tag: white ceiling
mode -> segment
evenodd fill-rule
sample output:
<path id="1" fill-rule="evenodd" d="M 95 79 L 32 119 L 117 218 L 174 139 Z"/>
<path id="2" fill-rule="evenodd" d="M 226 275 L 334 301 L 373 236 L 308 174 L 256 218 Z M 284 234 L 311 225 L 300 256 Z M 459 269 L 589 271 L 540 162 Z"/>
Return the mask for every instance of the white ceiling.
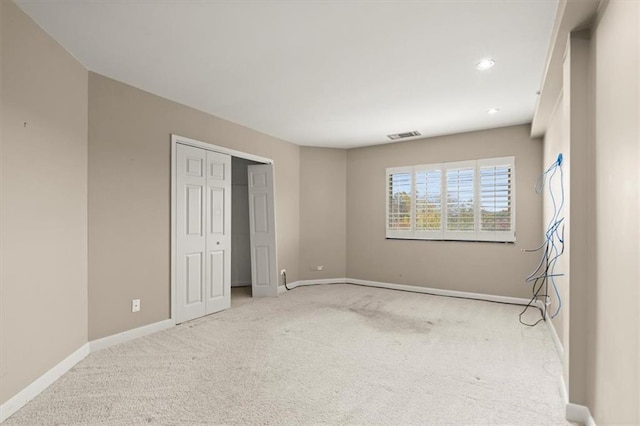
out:
<path id="1" fill-rule="evenodd" d="M 428 137 L 531 122 L 545 63 L 558 0 L 378 1 L 281 1 L 131 0 L 69 1 L 17 0 L 18 5 L 90 70 L 259 131 L 301 145 L 347 148 L 388 142 L 387 134 L 416 130 Z M 497 62 L 493 69 L 481 73 L 473 67 L 478 60 L 489 56 Z M 500 108 L 499 114 L 487 115 L 489 108 Z"/>

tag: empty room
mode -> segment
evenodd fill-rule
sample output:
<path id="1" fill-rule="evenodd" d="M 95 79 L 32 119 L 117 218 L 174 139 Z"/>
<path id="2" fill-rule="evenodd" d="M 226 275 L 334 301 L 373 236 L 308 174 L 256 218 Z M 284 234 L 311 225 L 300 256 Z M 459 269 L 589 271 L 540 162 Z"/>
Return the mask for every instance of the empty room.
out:
<path id="1" fill-rule="evenodd" d="M 342 0 L 162 0 L 0 0 L 0 422 L 4 425 L 256 424 L 408 425 L 640 425 L 640 0 Z"/>

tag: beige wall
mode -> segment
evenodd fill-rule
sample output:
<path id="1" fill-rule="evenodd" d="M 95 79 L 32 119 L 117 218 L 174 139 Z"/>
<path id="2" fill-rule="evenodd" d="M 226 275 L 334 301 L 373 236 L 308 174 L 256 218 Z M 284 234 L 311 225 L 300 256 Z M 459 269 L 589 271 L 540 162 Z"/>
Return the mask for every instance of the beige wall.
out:
<path id="1" fill-rule="evenodd" d="M 566 166 L 566 174 L 569 179 L 568 206 L 565 216 L 568 220 L 565 234 L 567 251 L 566 257 L 569 261 L 569 295 L 565 312 L 569 327 L 567 348 L 569 352 L 566 367 L 570 372 L 567 382 L 571 403 L 587 404 L 586 392 L 587 364 L 584 355 L 587 350 L 587 332 L 584 326 L 588 320 L 587 306 L 592 284 L 587 272 L 589 239 L 594 227 L 589 224 L 588 212 L 591 208 L 589 198 L 589 172 L 594 168 L 589 166 L 590 155 L 589 108 L 589 61 L 590 31 L 571 32 L 568 42 L 564 65 L 564 105 L 563 115 L 565 126 L 565 136 L 569 145 Z"/>
<path id="2" fill-rule="evenodd" d="M 560 188 L 559 183 L 552 186 L 557 202 L 564 188 L 564 204 L 563 210 L 565 247 L 564 252 L 558 260 L 555 272 L 562 275 L 555 278 L 562 301 L 562 307 L 557 317 L 552 320 L 564 349 L 563 355 L 564 377 L 571 403 L 587 405 L 586 388 L 588 372 L 586 359 L 587 343 L 588 302 L 591 283 L 587 272 L 588 264 L 589 237 L 594 225 L 589 224 L 590 194 L 591 182 L 589 162 L 591 158 L 589 140 L 589 31 L 573 32 L 567 41 L 563 72 L 563 90 L 546 132 L 544 140 L 544 162 L 545 168 L 557 160 L 558 153 L 563 153 L 564 187 Z M 545 190 L 543 222 L 547 227 L 553 215 L 553 200 Z M 555 311 L 557 304 L 556 298 L 552 297 L 551 314 Z"/>
<path id="3" fill-rule="evenodd" d="M 346 273 L 346 212 L 347 150 L 301 147 L 300 156 L 300 279 L 344 278 Z M 323 271 L 312 271 L 310 266 L 324 265 Z"/>
<path id="4" fill-rule="evenodd" d="M 561 96 L 551 117 L 549 125 L 544 138 L 544 168 L 548 167 L 556 160 L 559 153 L 563 153 L 563 171 L 565 175 L 564 183 L 565 199 L 565 205 L 563 209 L 563 216 L 565 220 L 565 238 L 570 236 L 570 197 L 571 193 L 570 176 L 570 153 L 566 122 L 563 112 L 564 98 Z M 555 279 L 562 302 L 562 307 L 557 316 L 552 320 L 564 349 L 563 357 L 564 375 L 565 383 L 569 383 L 569 374 L 568 370 L 569 362 L 569 318 L 568 313 L 570 308 L 569 287 L 570 278 L 569 263 L 571 248 L 567 241 L 564 254 L 557 261 L 556 272 L 564 274 Z M 554 211 L 547 190 L 543 196 L 543 228 L 546 229 L 552 218 Z M 561 189 L 557 175 L 553 187 L 554 194 L 560 194 Z M 554 297 L 551 309 L 555 311 L 557 303 Z"/>
<path id="5" fill-rule="evenodd" d="M 594 311 L 589 313 L 594 317 L 589 350 L 589 370 L 591 374 L 588 386 L 589 404 L 597 424 L 639 424 L 640 420 L 638 409 L 640 398 L 640 313 L 639 296 L 640 279 L 638 267 L 640 232 L 639 227 L 639 161 L 640 134 L 639 121 L 640 98 L 638 88 L 640 84 L 639 49 L 640 2 L 610 1 L 594 32 L 591 55 L 595 71 L 594 91 L 595 109 L 595 147 L 596 257 L 589 274 L 595 277 Z"/>
<path id="6" fill-rule="evenodd" d="M 0 291 L 0 403 L 3 403 L 87 342 L 87 71 L 10 1 L 2 1 L 2 154 L 1 261 L 2 265 Z"/>
<path id="7" fill-rule="evenodd" d="M 533 192 L 533 185 L 542 168 L 542 140 L 531 140 L 529 136 L 530 126 L 523 125 L 491 130 L 355 149 L 348 151 L 347 176 L 347 276 L 351 278 L 517 297 L 531 297 L 530 287 L 524 284 L 524 279 L 536 266 L 535 255 L 522 253 L 520 249 L 537 247 L 541 242 L 542 204 L 540 197 Z M 505 156 L 516 156 L 517 199 L 516 204 L 516 244 L 438 241 L 385 240 L 385 169 L 388 167 Z"/>
<path id="8" fill-rule="evenodd" d="M 586 390 L 587 365 L 584 355 L 588 350 L 587 345 L 588 333 L 585 325 L 588 321 L 587 305 L 593 289 L 593 282 L 588 274 L 589 250 L 593 249 L 591 238 L 595 229 L 587 213 L 595 208 L 588 189 L 593 188 L 592 173 L 593 169 L 589 125 L 591 118 L 589 114 L 589 63 L 590 31 L 571 33 L 568 59 L 570 87 L 564 101 L 565 109 L 565 118 L 569 120 L 569 133 L 570 145 L 568 167 L 570 173 L 569 180 L 569 211 L 564 215 L 569 218 L 567 236 L 569 251 L 570 300 L 568 306 L 569 318 L 569 363 L 568 367 L 570 371 L 568 384 L 572 402 L 586 403 Z"/>
<path id="9" fill-rule="evenodd" d="M 290 281 L 298 279 L 300 182 L 299 147 L 93 73 L 89 73 L 89 336 L 90 340 L 170 318 L 170 134 L 176 134 L 272 159 L 275 163 L 275 173 L 278 268 L 287 268 Z M 134 297 L 141 299 L 141 313 L 131 313 L 131 301 Z"/>
<path id="10" fill-rule="evenodd" d="M 569 385 L 571 401 L 589 406 L 598 424 L 640 424 L 640 184 L 640 2 L 609 1 L 593 31 L 589 54 L 592 86 L 588 95 L 576 82 L 584 86 L 582 64 L 572 63 L 565 77 L 565 97 L 546 131 L 544 151 L 539 140 L 530 140 L 527 125 L 349 150 L 299 147 L 153 95 L 87 71 L 11 2 L 0 1 L 2 169 L 0 320 L 0 404 L 7 400 L 88 341 L 169 318 L 169 256 L 170 136 L 171 132 L 275 160 L 279 268 L 287 268 L 289 280 L 345 277 L 528 298 L 531 290 L 523 281 L 538 259 L 519 250 L 536 246 L 550 214 L 530 188 L 538 173 L 561 152 L 565 152 L 565 177 L 570 176 L 566 206 L 568 249 L 558 268 L 571 271 L 559 281 L 565 307 L 554 322 L 565 347 L 565 377 Z M 384 173 L 385 167 L 499 156 L 517 156 L 517 244 L 385 240 L 384 235 Z M 572 115 L 588 101 L 593 106 L 593 147 L 585 142 L 585 127 Z M 132 315 L 129 306 L 132 298 L 142 298 L 142 312 Z M 594 172 L 588 175 L 574 167 L 578 158 Z M 33 248 L 42 254 L 34 268 Z M 310 271 L 311 265 L 324 265 L 324 271 Z"/>
<path id="11" fill-rule="evenodd" d="M 561 317 L 554 320 L 569 354 L 565 359 L 565 373 L 569 387 L 570 402 L 588 406 L 598 425 L 640 424 L 640 218 L 640 2 L 611 1 L 603 3 L 591 28 L 589 41 L 584 31 L 571 34 L 566 57 L 563 84 L 564 108 L 551 119 L 545 138 L 545 164 L 553 159 L 558 149 L 570 150 L 566 165 L 570 175 L 570 231 L 568 235 L 570 266 L 569 302 Z"/>

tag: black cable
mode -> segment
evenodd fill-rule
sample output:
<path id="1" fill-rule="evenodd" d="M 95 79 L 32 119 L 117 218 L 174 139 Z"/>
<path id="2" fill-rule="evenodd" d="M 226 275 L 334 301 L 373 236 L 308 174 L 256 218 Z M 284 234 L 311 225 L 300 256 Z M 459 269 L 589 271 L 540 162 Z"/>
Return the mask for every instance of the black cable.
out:
<path id="1" fill-rule="evenodd" d="M 548 291 L 549 269 L 552 262 L 549 260 L 550 246 L 546 243 L 545 251 L 543 255 L 543 262 L 545 265 L 545 269 L 543 274 L 535 278 L 532 288 L 533 296 L 519 315 L 519 321 L 522 325 L 533 327 L 543 321 L 546 321 L 546 317 L 547 305 L 546 300 L 549 296 Z M 532 324 L 523 321 L 522 317 L 531 307 L 539 310 L 542 317 Z M 535 301 L 541 297 L 545 297 L 545 302 L 543 303 L 544 309 L 534 305 Z M 539 294 L 544 287 L 545 291 L 544 294 Z"/>
<path id="2" fill-rule="evenodd" d="M 546 321 L 547 315 L 547 305 L 546 301 L 549 297 L 549 279 L 556 275 L 552 274 L 549 274 L 549 270 L 559 257 L 563 254 L 565 249 L 564 244 L 564 226 L 563 224 L 559 238 L 561 250 L 552 257 L 550 257 L 554 249 L 554 246 L 549 244 L 548 238 L 540 248 L 544 247 L 545 251 L 538 269 L 534 273 L 534 274 L 538 272 L 543 264 L 545 265 L 544 273 L 536 277 L 535 277 L 532 289 L 533 295 L 529 302 L 522 311 L 519 316 L 519 322 L 524 325 L 533 327 L 543 321 Z M 528 309 L 534 307 L 539 310 L 541 314 L 541 318 L 533 324 L 527 323 L 522 320 L 522 316 Z M 543 309 L 533 305 L 535 301 L 540 299 L 543 296 L 545 300 Z M 544 286 L 545 292 L 544 294 L 539 294 Z M 537 283 L 541 280 L 540 285 Z M 557 230 L 552 231 L 557 233 Z"/>
<path id="3" fill-rule="evenodd" d="M 532 289 L 533 294 L 528 303 L 519 315 L 519 322 L 524 325 L 533 327 L 548 318 L 547 310 L 551 303 L 550 286 L 550 280 L 558 302 L 557 309 L 549 318 L 555 318 L 562 306 L 562 301 L 554 278 L 563 275 L 555 272 L 556 263 L 565 250 L 564 239 L 564 217 L 559 217 L 565 202 L 564 193 L 562 163 L 564 158 L 560 152 L 557 159 L 538 179 L 534 187 L 535 192 L 539 194 L 543 192 L 547 177 L 549 174 L 549 191 L 554 212 L 546 231 L 543 243 L 538 248 L 522 251 L 529 252 L 537 252 L 542 250 L 542 256 L 535 270 L 525 279 L 526 283 L 533 282 Z M 533 324 L 523 321 L 522 317 L 530 308 L 537 308 L 542 316 Z M 551 184 L 554 177 L 559 169 L 560 175 L 560 182 L 561 196 L 559 206 L 556 201 Z M 534 306 L 543 297 L 543 307 Z"/>
<path id="4" fill-rule="evenodd" d="M 534 305 L 535 301 L 541 297 L 548 298 L 548 294 L 539 294 L 542 288 L 548 289 L 547 277 L 542 277 L 535 280 L 533 287 L 534 287 L 534 293 L 532 297 L 524 308 L 519 315 L 519 322 L 524 325 L 532 327 L 536 325 L 545 320 L 546 316 L 546 303 L 544 303 L 544 309 Z M 538 309 L 542 317 L 532 324 L 523 321 L 522 316 L 531 308 Z M 539 281 L 541 281 L 539 286 L 535 289 Z"/>
<path id="5" fill-rule="evenodd" d="M 397 291 L 434 296 L 452 298 L 466 300 L 470 300 L 493 303 L 517 306 L 523 306 L 522 304 L 510 302 L 505 302 L 490 300 L 479 298 L 475 298 L 462 296 L 446 295 L 427 292 L 423 291 L 403 289 L 390 288 L 386 287 L 380 287 L 363 284 L 351 283 L 346 282 L 342 283 L 322 283 L 306 284 L 295 287 L 291 289 L 287 288 L 287 290 L 292 290 L 297 288 L 315 286 L 333 285 L 337 284 L 350 285 L 371 288 L 380 288 L 380 289 Z"/>
<path id="6" fill-rule="evenodd" d="M 288 291 L 292 290 L 291 289 L 287 287 L 287 284 L 286 271 L 282 271 L 283 280 L 285 289 Z"/>

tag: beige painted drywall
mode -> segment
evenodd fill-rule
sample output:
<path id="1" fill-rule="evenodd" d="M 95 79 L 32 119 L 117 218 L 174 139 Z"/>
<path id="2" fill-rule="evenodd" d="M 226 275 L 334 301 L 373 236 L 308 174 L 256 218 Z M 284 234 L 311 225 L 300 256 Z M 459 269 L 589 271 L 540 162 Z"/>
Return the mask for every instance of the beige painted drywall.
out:
<path id="1" fill-rule="evenodd" d="M 91 340 L 170 318 L 170 137 L 171 133 L 273 159 L 275 169 L 276 213 L 278 267 L 287 269 L 291 280 L 297 279 L 299 259 L 299 212 L 300 186 L 299 147 L 143 91 L 94 73 L 89 73 L 89 336 Z M 141 312 L 131 313 L 131 300 L 135 298 L 141 299 Z"/>
<path id="2" fill-rule="evenodd" d="M 480 293 L 519 297 L 530 297 L 530 287 L 523 281 L 536 265 L 536 256 L 523 253 L 521 249 L 537 247 L 541 241 L 542 225 L 542 200 L 533 190 L 533 185 L 542 168 L 542 140 L 529 138 L 530 125 L 517 126 L 348 150 L 347 158 L 347 276 L 352 278 Z M 385 169 L 389 167 L 505 156 L 515 155 L 517 188 L 516 203 L 516 244 L 440 241 L 385 240 Z"/>
<path id="3" fill-rule="evenodd" d="M 593 231 L 588 222 L 590 178 L 589 173 L 590 150 L 589 133 L 589 30 L 571 33 L 567 42 L 563 68 L 563 91 L 550 121 L 544 140 L 544 164 L 546 168 L 556 161 L 559 153 L 563 153 L 564 203 L 562 214 L 564 221 L 564 252 L 558 260 L 555 273 L 562 275 L 555 278 L 562 302 L 562 308 L 553 322 L 563 346 L 563 374 L 570 402 L 587 406 L 586 383 L 588 374 L 586 358 L 588 337 L 587 332 L 589 294 L 592 284 L 587 272 L 588 264 L 589 236 Z M 553 200 L 545 190 L 543 222 L 545 230 L 553 215 Z M 561 189 L 558 184 L 552 186 L 558 203 Z M 552 296 L 551 312 L 555 311 L 558 301 Z"/>
<path id="4" fill-rule="evenodd" d="M 587 329 L 582 325 L 588 322 L 587 307 L 592 284 L 587 272 L 588 264 L 589 235 L 594 231 L 588 224 L 589 198 L 589 163 L 590 156 L 589 129 L 589 62 L 590 32 L 587 30 L 570 33 L 564 65 L 563 87 L 565 135 L 569 144 L 566 165 L 567 176 L 569 180 L 568 200 L 566 234 L 567 257 L 569 261 L 569 294 L 567 310 L 569 321 L 568 345 L 569 357 L 568 367 L 569 373 L 567 384 L 570 402 L 587 405 L 586 391 L 587 365 L 584 355 L 587 350 Z"/>
<path id="5" fill-rule="evenodd" d="M 570 197 L 571 193 L 570 176 L 570 158 L 569 139 L 567 133 L 567 128 L 563 112 L 564 99 L 561 95 L 551 116 L 547 130 L 544 137 L 544 168 L 548 167 L 556 160 L 559 153 L 563 153 L 563 171 L 566 177 L 564 180 L 565 204 L 562 211 L 565 219 L 565 236 L 569 237 L 570 225 Z M 570 269 L 569 271 L 570 246 L 567 241 L 564 254 L 558 259 L 556 272 L 564 275 L 556 277 L 555 281 L 562 301 L 562 306 L 556 317 L 552 319 L 555 328 L 564 350 L 562 354 L 564 371 L 563 375 L 565 383 L 569 383 L 569 318 L 568 313 L 570 308 L 569 287 Z M 549 193 L 545 191 L 543 197 L 543 228 L 546 229 L 552 219 L 554 210 Z M 555 194 L 559 195 L 562 189 L 559 183 L 558 175 L 554 179 L 555 184 L 551 186 Z M 557 306 L 557 300 L 553 297 L 551 309 L 555 310 Z"/>
<path id="6" fill-rule="evenodd" d="M 300 279 L 344 278 L 346 273 L 346 209 L 347 151 L 338 149 L 301 147 L 300 154 Z M 323 271 L 310 270 L 314 267 L 320 265 L 324 267 Z"/>
<path id="7" fill-rule="evenodd" d="M 87 71 L 12 2 L 2 0 L 2 172 L 1 243 L 0 398 L 2 404 L 87 342 Z"/>
<path id="8" fill-rule="evenodd" d="M 640 215 L 639 202 L 639 187 L 640 178 L 639 161 L 640 131 L 638 123 L 640 104 L 638 89 L 640 82 L 639 49 L 640 1 L 610 1 L 593 32 L 591 57 L 594 62 L 595 151 L 596 257 L 591 273 L 595 276 L 594 311 L 589 313 L 594 317 L 589 350 L 590 354 L 588 369 L 591 373 L 588 389 L 589 404 L 597 424 L 639 424 L 640 420 L 638 409 L 640 398 L 640 329 L 639 306 L 640 279 L 638 267 L 640 233 L 638 219 Z"/>

